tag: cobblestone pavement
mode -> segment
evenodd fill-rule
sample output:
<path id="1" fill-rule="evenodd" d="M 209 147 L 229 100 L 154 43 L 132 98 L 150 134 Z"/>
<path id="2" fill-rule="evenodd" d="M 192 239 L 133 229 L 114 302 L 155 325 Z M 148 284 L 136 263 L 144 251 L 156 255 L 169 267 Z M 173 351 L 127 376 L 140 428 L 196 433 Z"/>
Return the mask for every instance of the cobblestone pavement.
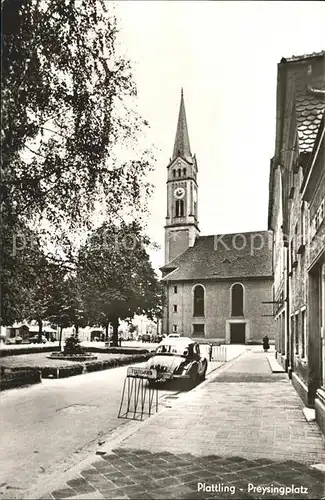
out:
<path id="1" fill-rule="evenodd" d="M 165 410 L 144 422 L 136 432 L 120 443 L 119 447 L 104 455 L 64 485 L 43 498 L 56 498 L 155 499 L 180 498 L 184 499 L 225 498 L 325 498 L 325 472 L 314 468 L 313 464 L 325 464 L 325 447 L 324 440 L 316 423 L 307 423 L 303 416 L 301 401 L 285 374 L 272 374 L 264 354 L 256 349 L 245 354 L 225 368 L 221 368 L 213 379 L 175 401 L 170 409 Z"/>

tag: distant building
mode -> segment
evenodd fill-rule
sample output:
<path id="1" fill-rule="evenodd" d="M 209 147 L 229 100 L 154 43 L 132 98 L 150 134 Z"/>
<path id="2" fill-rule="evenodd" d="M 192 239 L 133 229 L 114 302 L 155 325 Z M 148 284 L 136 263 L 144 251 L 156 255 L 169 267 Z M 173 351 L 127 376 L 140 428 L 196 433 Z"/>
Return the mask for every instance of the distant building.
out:
<path id="1" fill-rule="evenodd" d="M 276 338 L 276 350 L 277 358 L 288 372 L 294 386 L 307 406 L 316 408 L 317 419 L 325 433 L 325 348 L 324 344 L 325 328 L 325 167 L 324 138 L 325 83 L 325 51 L 321 53 L 282 59 L 278 66 L 276 138 L 275 155 L 271 162 L 270 177 L 269 212 L 269 229 L 274 230 L 274 295 L 275 303 L 274 312 L 277 329 Z"/>
<path id="2" fill-rule="evenodd" d="M 166 303 L 163 322 L 163 333 L 175 333 L 200 339 L 213 339 L 220 342 L 233 343 L 261 343 L 263 336 L 268 335 L 271 341 L 274 336 L 274 321 L 270 314 L 272 297 L 273 274 L 272 265 L 272 233 L 267 231 L 220 235 L 200 236 L 198 217 L 198 189 L 197 178 L 198 166 L 196 158 L 191 152 L 186 117 L 184 99 L 182 91 L 173 155 L 167 167 L 167 213 L 165 229 L 165 264 L 161 269 L 166 291 Z"/>

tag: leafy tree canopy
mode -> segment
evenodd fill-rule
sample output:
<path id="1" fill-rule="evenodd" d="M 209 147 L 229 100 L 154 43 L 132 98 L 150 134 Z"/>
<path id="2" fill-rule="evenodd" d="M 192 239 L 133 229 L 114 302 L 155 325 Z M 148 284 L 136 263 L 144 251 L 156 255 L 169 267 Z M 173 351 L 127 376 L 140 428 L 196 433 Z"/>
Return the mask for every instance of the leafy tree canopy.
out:
<path id="1" fill-rule="evenodd" d="M 79 252 L 78 280 L 83 284 L 83 299 L 88 318 L 95 324 L 106 326 L 109 322 L 113 324 L 115 340 L 117 342 L 118 319 L 129 319 L 136 315 L 144 314 L 151 318 L 161 314 L 161 301 L 162 291 L 156 275 L 151 265 L 147 249 L 150 242 L 148 238 L 143 236 L 140 224 L 134 221 L 129 223 L 122 222 L 119 226 L 105 223 L 92 234 Z"/>
<path id="2" fill-rule="evenodd" d="M 146 210 L 146 200 L 151 190 L 146 177 L 153 164 L 152 152 L 138 149 L 136 139 L 148 124 L 132 110 L 131 101 L 137 93 L 129 62 L 117 53 L 116 46 L 118 31 L 117 21 L 108 11 L 110 4 L 103 0 L 2 0 L 2 72 L 1 76 L 2 106 L 2 152 L 0 206 L 0 266 L 6 271 L 0 273 L 1 319 L 3 323 L 30 315 L 24 306 L 33 286 L 38 286 L 34 270 L 37 261 L 44 268 L 44 258 L 28 250 L 11 258 L 13 240 L 23 231 L 25 240 L 37 233 L 39 244 L 47 254 L 47 262 L 73 261 L 78 244 L 75 238 L 92 227 L 94 210 L 99 210 L 104 220 L 115 220 L 129 213 L 140 221 Z M 129 157 L 124 161 L 116 148 L 129 151 Z M 34 289 L 34 308 L 43 308 Z"/>
<path id="3" fill-rule="evenodd" d="M 5 188 L 2 200 L 2 217 L 9 218 L 23 217 L 29 222 L 38 223 L 43 218 L 56 228 L 73 229 L 90 225 L 90 214 L 98 202 L 106 215 L 121 214 L 121 208 L 132 207 L 134 211 L 144 209 L 140 198 L 151 189 L 144 180 L 153 159 L 146 151 L 139 159 L 130 151 L 129 161 L 120 162 L 114 153 L 115 144 L 131 146 L 145 123 L 128 105 L 129 99 L 137 93 L 129 62 L 116 54 L 117 21 L 107 10 L 108 3 L 102 0 L 2 0 L 3 29 L 2 64 L 2 118 L 3 134 L 2 141 L 3 163 L 2 177 Z"/>

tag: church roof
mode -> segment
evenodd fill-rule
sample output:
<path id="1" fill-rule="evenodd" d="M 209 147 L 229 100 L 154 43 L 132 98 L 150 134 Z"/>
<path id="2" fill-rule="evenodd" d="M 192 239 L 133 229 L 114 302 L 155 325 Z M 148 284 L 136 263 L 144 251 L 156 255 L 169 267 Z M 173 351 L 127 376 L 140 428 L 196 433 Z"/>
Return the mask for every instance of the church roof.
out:
<path id="1" fill-rule="evenodd" d="M 222 235 L 216 235 L 202 236 L 198 237 L 193 247 L 189 248 L 172 261 L 161 268 L 162 271 L 165 275 L 163 280 L 174 281 L 190 280 L 247 278 L 272 277 L 273 273 L 272 268 L 272 233 L 267 231 L 237 233 Z"/>
<path id="2" fill-rule="evenodd" d="M 176 134 L 173 153 L 173 159 L 179 156 L 183 157 L 186 159 L 191 159 L 191 154 L 189 138 L 184 101 L 183 90 L 181 92 L 181 97 L 179 113 Z"/>

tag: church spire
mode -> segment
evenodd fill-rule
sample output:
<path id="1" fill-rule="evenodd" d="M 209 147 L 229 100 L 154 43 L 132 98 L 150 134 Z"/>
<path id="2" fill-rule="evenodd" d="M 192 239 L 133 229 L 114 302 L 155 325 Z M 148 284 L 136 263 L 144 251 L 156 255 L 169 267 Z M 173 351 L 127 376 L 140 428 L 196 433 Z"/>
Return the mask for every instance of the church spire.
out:
<path id="1" fill-rule="evenodd" d="M 174 147 L 173 155 L 173 159 L 177 157 L 177 156 L 181 156 L 185 158 L 191 157 L 191 154 L 189 138 L 187 124 L 185 108 L 183 92 L 183 87 L 181 90 L 181 97 L 177 128 Z"/>

